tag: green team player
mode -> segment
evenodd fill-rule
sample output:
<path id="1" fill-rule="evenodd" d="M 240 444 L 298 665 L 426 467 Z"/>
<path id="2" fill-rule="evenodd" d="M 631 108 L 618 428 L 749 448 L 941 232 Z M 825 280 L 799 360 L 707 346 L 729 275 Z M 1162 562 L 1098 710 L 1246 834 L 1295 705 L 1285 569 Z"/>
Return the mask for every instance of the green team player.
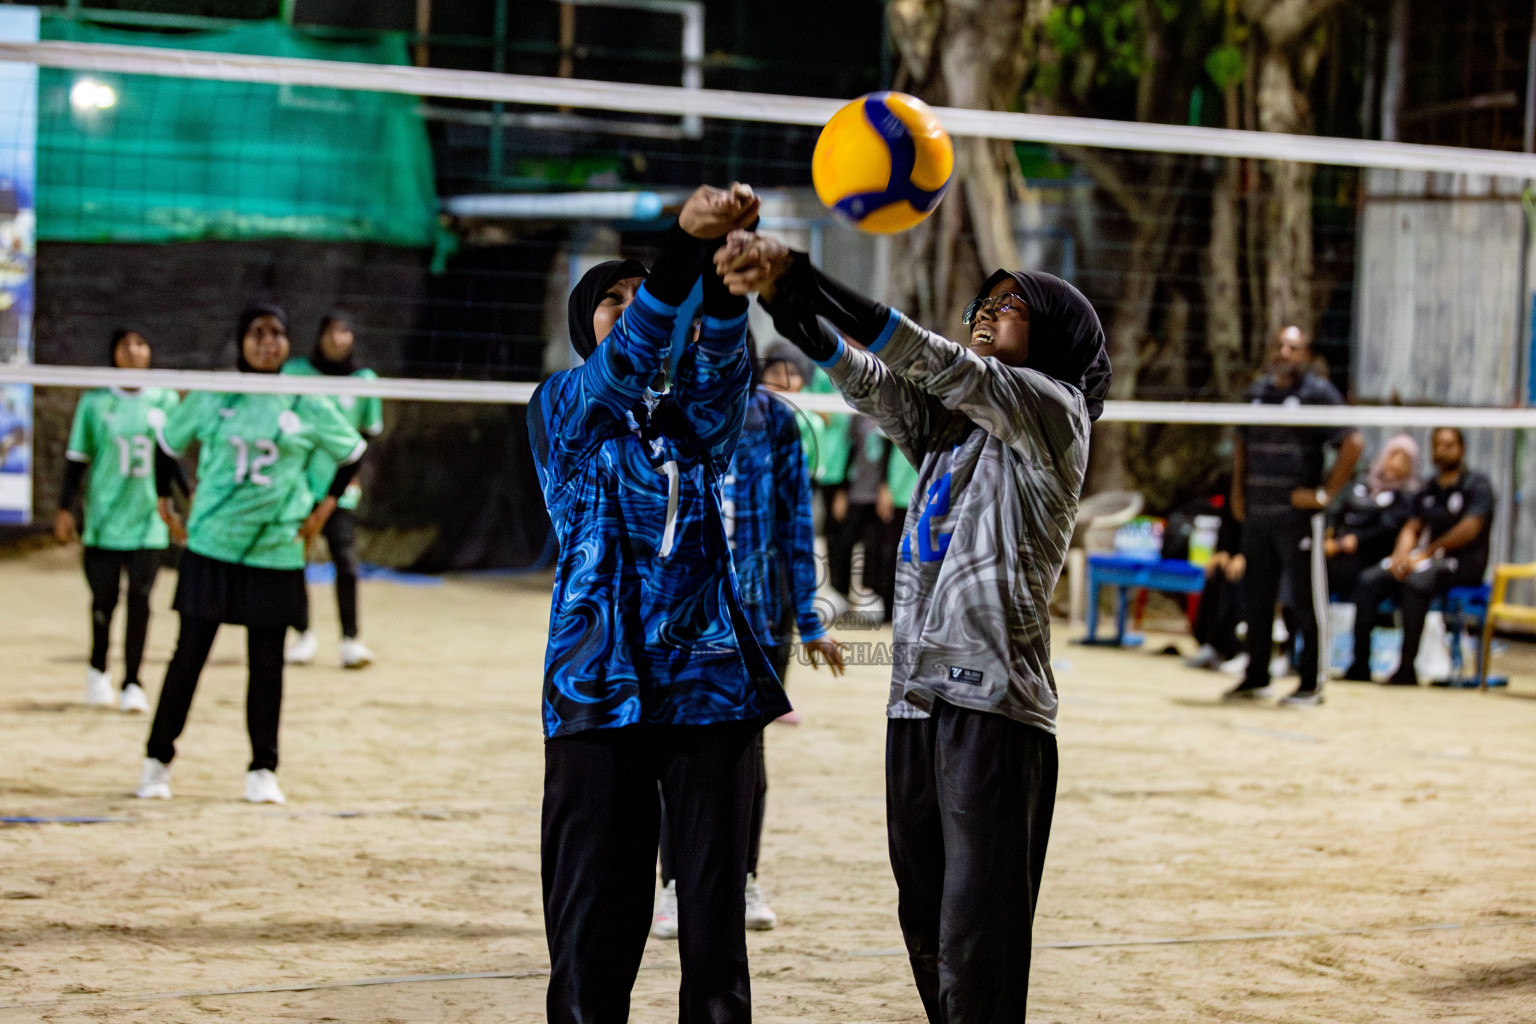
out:
<path id="1" fill-rule="evenodd" d="M 356 481 L 345 490 L 323 531 L 335 569 L 335 587 L 341 631 L 340 658 L 343 668 L 356 669 L 368 666 L 375 656 L 359 639 L 357 604 L 359 560 L 356 551 L 356 511 L 361 498 L 361 487 Z M 354 320 L 346 313 L 335 309 L 322 319 L 312 355 L 291 358 L 283 367 L 284 374 L 348 376 L 369 380 L 378 377 L 371 368 L 356 366 Z M 358 397 L 345 395 L 332 398 L 351 425 L 366 437 L 375 437 L 383 431 L 382 401 L 376 396 Z M 333 480 L 337 464 L 325 451 L 316 449 L 306 470 L 312 494 L 324 494 Z M 306 615 L 297 639 L 286 651 L 288 664 L 308 664 L 318 651 L 318 642 Z"/>
<path id="2" fill-rule="evenodd" d="M 322 529 L 354 475 L 367 444 L 331 400 L 325 397 L 231 393 L 195 393 L 173 410 L 157 435 L 156 486 L 174 534 L 182 525 L 169 509 L 172 463 L 195 441 L 200 443 L 197 489 L 185 530 L 186 544 L 174 606 L 182 619 L 176 649 L 162 686 L 136 796 L 169 798 L 169 769 L 200 675 L 221 623 L 246 626 L 249 677 L 245 711 L 253 755 L 246 778 L 245 800 L 260 803 L 284 803 L 276 777 L 285 630 L 300 623 L 306 610 L 304 567 L 306 544 Z M 285 315 L 279 307 L 258 304 L 242 313 L 237 328 L 242 372 L 277 374 L 289 354 Z M 305 473 L 315 451 L 324 451 L 339 466 L 324 497 L 316 501 Z"/>
<path id="3" fill-rule="evenodd" d="M 53 530 L 60 543 L 83 542 L 83 569 L 91 594 L 91 649 L 85 700 L 90 705 L 110 706 L 115 702 L 125 712 L 148 712 L 149 706 L 139 679 L 150 614 L 150 594 L 170 537 L 158 513 L 154 477 L 154 433 L 179 402 L 174 390 L 109 388 L 86 391 L 77 405 L 68 444 L 63 487 Z M 114 693 L 107 667 L 110 628 L 125 572 L 128 579 L 123 683 L 120 695 Z M 151 347 L 141 332 L 119 329 L 110 336 L 108 355 L 112 366 L 145 370 L 151 363 Z M 78 533 L 73 508 L 83 480 L 85 486 L 84 533 Z"/>

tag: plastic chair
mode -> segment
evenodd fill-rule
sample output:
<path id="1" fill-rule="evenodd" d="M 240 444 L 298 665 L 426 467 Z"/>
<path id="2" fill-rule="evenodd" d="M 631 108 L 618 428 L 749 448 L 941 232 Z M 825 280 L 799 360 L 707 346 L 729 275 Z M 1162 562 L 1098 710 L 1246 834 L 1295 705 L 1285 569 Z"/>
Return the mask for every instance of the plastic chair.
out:
<path id="1" fill-rule="evenodd" d="M 1075 626 L 1084 620 L 1087 582 L 1086 561 L 1088 553 L 1106 553 L 1112 551 L 1115 531 L 1140 514 L 1144 506 L 1144 497 L 1137 492 L 1121 491 L 1106 491 L 1089 497 L 1080 502 L 1067 561 L 1069 596 L 1069 623 Z"/>
<path id="2" fill-rule="evenodd" d="M 1498 621 L 1515 622 L 1536 627 L 1536 606 L 1511 603 L 1507 600 L 1507 586 L 1513 580 L 1536 579 L 1536 563 L 1499 565 L 1495 571 L 1492 592 L 1483 627 L 1479 661 L 1479 688 L 1485 691 L 1488 687 L 1488 665 L 1493 631 Z"/>

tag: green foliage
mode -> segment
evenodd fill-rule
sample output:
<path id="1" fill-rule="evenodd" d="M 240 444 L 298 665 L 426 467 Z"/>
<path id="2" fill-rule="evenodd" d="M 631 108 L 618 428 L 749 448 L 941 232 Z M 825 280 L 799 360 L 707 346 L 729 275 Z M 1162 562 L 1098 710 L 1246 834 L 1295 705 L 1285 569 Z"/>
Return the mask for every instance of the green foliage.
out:
<path id="1" fill-rule="evenodd" d="M 1041 94 L 1060 97 L 1069 92 L 1079 102 L 1088 100 L 1091 92 L 1131 88 L 1145 75 L 1156 71 L 1148 66 L 1148 32 L 1166 34 L 1165 45 L 1179 38 L 1209 39 L 1211 47 L 1204 61 L 1204 72 L 1223 90 L 1241 81 L 1244 74 L 1243 30 L 1238 23 L 1233 0 L 1071 0 L 1053 8 L 1045 20 L 1044 36 L 1049 54 L 1039 66 L 1032 87 Z"/>
<path id="2" fill-rule="evenodd" d="M 1109 88 L 1135 80 L 1144 71 L 1145 59 L 1140 18 L 1141 0 L 1078 0 L 1051 11 L 1046 20 L 1045 35 L 1060 63 L 1089 61 L 1094 69 L 1091 85 L 1100 88 Z M 1170 0 L 1156 5 L 1160 12 L 1171 7 L 1176 15 L 1176 5 Z M 1058 89 L 1060 80 L 1058 70 L 1056 81 Z"/>
<path id="3" fill-rule="evenodd" d="M 1245 69 L 1243 51 L 1237 46 L 1231 43 L 1225 43 L 1212 50 L 1205 60 L 1205 70 L 1213 82 L 1223 90 L 1233 87 L 1243 80 Z"/>

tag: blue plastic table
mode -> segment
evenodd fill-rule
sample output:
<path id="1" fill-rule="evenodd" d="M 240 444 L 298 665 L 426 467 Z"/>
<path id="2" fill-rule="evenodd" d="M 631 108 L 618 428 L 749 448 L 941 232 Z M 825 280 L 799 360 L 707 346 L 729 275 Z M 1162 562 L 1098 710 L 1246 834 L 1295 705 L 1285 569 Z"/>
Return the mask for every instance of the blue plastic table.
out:
<path id="1" fill-rule="evenodd" d="M 1136 646 L 1142 641 L 1139 636 L 1128 637 L 1126 631 L 1128 597 L 1130 589 L 1147 589 L 1197 595 L 1203 588 L 1206 578 L 1204 569 L 1185 560 L 1169 559 L 1148 560 L 1107 554 L 1095 554 L 1088 557 L 1088 596 L 1087 633 L 1081 642 L 1087 644 L 1109 644 L 1119 646 Z M 1112 640 L 1098 639 L 1099 589 L 1104 586 L 1119 587 L 1115 634 Z"/>

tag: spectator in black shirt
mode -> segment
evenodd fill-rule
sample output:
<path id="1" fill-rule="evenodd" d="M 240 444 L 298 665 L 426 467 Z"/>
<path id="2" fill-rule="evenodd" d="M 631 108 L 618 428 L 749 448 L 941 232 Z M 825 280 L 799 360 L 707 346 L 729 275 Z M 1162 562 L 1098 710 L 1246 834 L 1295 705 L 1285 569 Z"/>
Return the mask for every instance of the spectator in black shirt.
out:
<path id="1" fill-rule="evenodd" d="M 1312 706 L 1322 701 L 1318 680 L 1320 620 L 1326 613 L 1325 595 L 1314 601 L 1314 591 L 1324 586 L 1322 512 L 1351 479 L 1364 442 L 1358 431 L 1334 427 L 1245 425 L 1239 428 L 1234 452 L 1232 512 L 1243 525 L 1244 603 L 1249 663 L 1243 682 L 1224 696 L 1230 699 L 1252 698 L 1267 693 L 1272 639 L 1270 627 L 1282 580 L 1288 578 L 1300 625 L 1299 687 L 1283 703 Z M 1291 406 L 1344 404 L 1335 386 L 1311 370 L 1310 339 L 1294 325 L 1279 332 L 1272 347 L 1271 372 L 1255 382 L 1246 395 L 1251 403 Z M 1324 448 L 1337 445 L 1338 455 L 1331 472 L 1324 478 Z"/>
<path id="2" fill-rule="evenodd" d="M 1380 603 L 1386 598 L 1401 595 L 1404 637 L 1399 668 L 1387 682 L 1398 685 L 1419 685 L 1414 666 L 1431 600 L 1455 587 L 1481 584 L 1487 567 L 1494 494 L 1487 476 L 1464 468 L 1465 440 L 1459 428 L 1441 426 L 1432 434 L 1432 457 L 1438 473 L 1428 478 L 1413 500 L 1412 516 L 1400 531 L 1387 565 L 1364 571 L 1355 590 L 1356 615 L 1353 661 L 1344 678 L 1369 682 L 1370 635 Z"/>
<path id="3" fill-rule="evenodd" d="M 1408 434 L 1398 434 L 1389 439 L 1371 465 L 1367 477 L 1347 490 L 1339 509 L 1331 516 L 1330 538 L 1325 543 L 1330 594 L 1352 597 L 1360 575 L 1367 569 L 1378 566 L 1391 555 L 1402 527 L 1413 515 L 1413 497 L 1417 484 L 1418 445 Z"/>

